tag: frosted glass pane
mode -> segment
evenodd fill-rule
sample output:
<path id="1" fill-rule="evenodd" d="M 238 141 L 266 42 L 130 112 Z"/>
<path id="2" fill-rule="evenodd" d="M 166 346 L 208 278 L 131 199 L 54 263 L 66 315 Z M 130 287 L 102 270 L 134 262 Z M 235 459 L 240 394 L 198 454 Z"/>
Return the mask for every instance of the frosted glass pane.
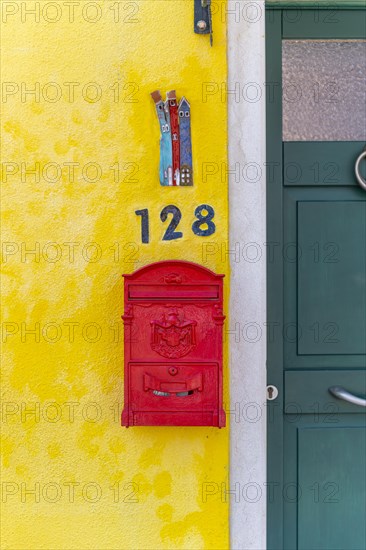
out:
<path id="1" fill-rule="evenodd" d="M 366 41 L 316 40 L 284 40 L 282 47 L 283 88 L 282 93 L 283 115 L 283 141 L 366 141 Z"/>

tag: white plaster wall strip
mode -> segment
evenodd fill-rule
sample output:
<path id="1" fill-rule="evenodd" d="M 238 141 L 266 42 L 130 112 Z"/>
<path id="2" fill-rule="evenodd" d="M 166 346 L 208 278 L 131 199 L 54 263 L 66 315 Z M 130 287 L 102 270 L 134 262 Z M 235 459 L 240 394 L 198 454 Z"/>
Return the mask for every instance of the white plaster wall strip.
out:
<path id="1" fill-rule="evenodd" d="M 229 167 L 232 171 L 229 180 L 231 287 L 229 329 L 230 355 L 230 380 L 231 412 L 229 416 L 231 427 L 230 474 L 231 507 L 230 512 L 230 538 L 232 550 L 264 550 L 266 546 L 266 331 L 266 256 L 265 252 L 266 232 L 265 123 L 265 0 L 229 0 L 227 7 L 228 43 L 228 91 L 235 91 L 228 94 L 229 122 Z"/>

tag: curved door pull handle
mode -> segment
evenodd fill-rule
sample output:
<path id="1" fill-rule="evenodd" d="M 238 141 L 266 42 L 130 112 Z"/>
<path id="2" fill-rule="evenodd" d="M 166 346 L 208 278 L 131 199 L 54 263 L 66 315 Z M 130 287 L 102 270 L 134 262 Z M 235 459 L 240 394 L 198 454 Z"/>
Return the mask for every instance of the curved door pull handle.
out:
<path id="1" fill-rule="evenodd" d="M 366 161 L 366 146 L 359 156 L 356 161 L 355 168 L 355 173 L 358 183 L 362 189 L 366 190 L 366 181 L 362 176 L 360 170 L 360 166 L 363 159 L 365 159 Z"/>
<path id="2" fill-rule="evenodd" d="M 344 388 L 339 386 L 333 386 L 328 389 L 328 390 L 333 396 L 339 399 L 364 407 L 366 407 L 366 399 L 355 395 L 349 392 Z"/>

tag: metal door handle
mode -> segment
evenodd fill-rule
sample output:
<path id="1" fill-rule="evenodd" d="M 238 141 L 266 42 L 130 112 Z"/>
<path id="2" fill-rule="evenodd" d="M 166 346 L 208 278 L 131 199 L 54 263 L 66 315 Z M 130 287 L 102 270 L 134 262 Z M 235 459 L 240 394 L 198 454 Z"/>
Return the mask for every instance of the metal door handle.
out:
<path id="1" fill-rule="evenodd" d="M 362 189 L 366 190 L 366 181 L 362 176 L 360 170 L 360 165 L 363 159 L 366 159 L 366 146 L 359 156 L 356 161 L 355 168 L 355 173 L 358 183 Z"/>
<path id="2" fill-rule="evenodd" d="M 366 399 L 355 395 L 349 392 L 344 388 L 339 386 L 333 386 L 328 389 L 328 390 L 333 396 L 339 399 L 364 407 L 366 407 Z"/>

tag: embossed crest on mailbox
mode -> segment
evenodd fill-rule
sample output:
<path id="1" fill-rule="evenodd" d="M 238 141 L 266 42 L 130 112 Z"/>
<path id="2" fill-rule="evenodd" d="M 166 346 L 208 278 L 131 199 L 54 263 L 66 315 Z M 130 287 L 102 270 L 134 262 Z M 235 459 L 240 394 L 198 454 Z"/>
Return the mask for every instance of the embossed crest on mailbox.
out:
<path id="1" fill-rule="evenodd" d="M 149 426 L 153 425 L 176 426 L 225 426 L 225 415 L 222 404 L 222 333 L 224 320 L 223 309 L 223 275 L 218 275 L 199 265 L 183 261 L 165 261 L 148 265 L 129 275 L 124 275 L 125 283 L 124 341 L 125 379 L 125 403 L 122 415 L 122 426 Z"/>

